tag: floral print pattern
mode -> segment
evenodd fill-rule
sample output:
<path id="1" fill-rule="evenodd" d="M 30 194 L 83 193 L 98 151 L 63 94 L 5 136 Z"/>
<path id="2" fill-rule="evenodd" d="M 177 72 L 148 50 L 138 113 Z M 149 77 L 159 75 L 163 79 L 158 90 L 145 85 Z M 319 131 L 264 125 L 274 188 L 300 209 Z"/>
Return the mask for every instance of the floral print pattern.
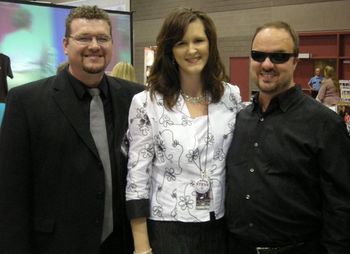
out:
<path id="1" fill-rule="evenodd" d="M 162 96 L 157 94 L 152 101 L 148 91 L 144 91 L 134 96 L 129 113 L 129 129 L 127 135 L 129 146 L 128 157 L 129 155 L 126 195 L 127 202 L 132 206 L 139 215 L 144 207 L 144 201 L 149 201 L 149 212 L 144 212 L 146 217 L 148 213 L 151 219 L 191 222 L 196 221 L 206 221 L 210 219 L 208 210 L 196 210 L 196 203 L 195 182 L 204 174 L 209 177 L 211 183 L 212 197 L 210 211 L 214 211 L 217 218 L 221 218 L 224 214 L 225 166 L 225 157 L 232 138 L 237 112 L 242 109 L 241 100 L 238 87 L 230 84 L 225 83 L 225 92 L 220 102 L 208 104 L 208 116 L 192 118 L 181 95 L 171 112 L 164 107 Z"/>

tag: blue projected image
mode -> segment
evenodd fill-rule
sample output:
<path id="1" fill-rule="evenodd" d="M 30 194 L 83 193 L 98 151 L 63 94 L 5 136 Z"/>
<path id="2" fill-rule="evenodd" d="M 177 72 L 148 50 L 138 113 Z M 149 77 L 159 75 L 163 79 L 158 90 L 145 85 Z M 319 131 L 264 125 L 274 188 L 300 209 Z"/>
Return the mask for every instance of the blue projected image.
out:
<path id="1" fill-rule="evenodd" d="M 33 4 L 13 2 L 6 2 L 0 1 L 0 52 L 10 57 L 13 79 L 7 78 L 8 90 L 16 86 L 53 75 L 56 73 L 57 66 L 66 61 L 62 45 L 65 29 L 65 20 L 69 12 L 71 7 L 63 6 L 39 4 Z M 112 24 L 112 29 L 114 45 L 114 54 L 111 61 L 106 71 L 111 71 L 116 62 L 123 61 L 131 62 L 131 17 L 129 12 L 109 12 Z"/>

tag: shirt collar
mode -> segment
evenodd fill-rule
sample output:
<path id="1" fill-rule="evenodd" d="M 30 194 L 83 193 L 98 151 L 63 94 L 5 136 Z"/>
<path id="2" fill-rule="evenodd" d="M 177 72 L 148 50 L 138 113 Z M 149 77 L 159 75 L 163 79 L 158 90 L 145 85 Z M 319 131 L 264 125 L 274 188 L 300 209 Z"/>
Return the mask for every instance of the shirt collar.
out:
<path id="1" fill-rule="evenodd" d="M 299 97 L 299 96 L 302 92 L 300 85 L 296 85 L 277 95 L 273 98 L 272 98 L 268 107 L 267 112 L 277 108 L 279 107 L 283 112 L 287 112 L 288 108 L 292 106 Z M 254 105 L 252 110 L 255 111 L 260 110 L 259 101 L 259 93 L 258 93 L 254 95 L 253 100 L 253 105 Z"/>
<path id="2" fill-rule="evenodd" d="M 75 93 L 78 97 L 79 99 L 83 99 L 85 95 L 86 94 L 90 95 L 87 90 L 88 88 L 84 83 L 79 80 L 69 73 L 68 68 L 67 70 L 63 70 L 67 72 L 68 79 L 72 86 Z M 98 87 L 101 91 L 101 94 L 103 98 L 107 98 L 109 89 L 107 80 L 106 75 L 104 75 Z"/>

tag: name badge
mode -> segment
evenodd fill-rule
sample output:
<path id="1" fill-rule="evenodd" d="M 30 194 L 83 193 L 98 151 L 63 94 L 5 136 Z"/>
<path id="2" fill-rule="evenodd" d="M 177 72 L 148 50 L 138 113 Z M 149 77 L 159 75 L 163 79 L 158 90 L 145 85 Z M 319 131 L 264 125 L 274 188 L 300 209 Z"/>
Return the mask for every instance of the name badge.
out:
<path id="1" fill-rule="evenodd" d="M 195 183 L 196 199 L 196 209 L 199 210 L 207 210 L 210 208 L 211 194 L 211 190 L 210 179 L 208 178 L 200 178 L 202 179 L 198 179 Z"/>

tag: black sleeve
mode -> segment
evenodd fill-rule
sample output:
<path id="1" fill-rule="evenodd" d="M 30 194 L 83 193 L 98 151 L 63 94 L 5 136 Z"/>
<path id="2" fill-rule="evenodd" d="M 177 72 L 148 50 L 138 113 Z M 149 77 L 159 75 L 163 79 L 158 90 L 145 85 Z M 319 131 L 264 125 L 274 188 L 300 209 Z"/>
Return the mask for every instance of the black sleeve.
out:
<path id="1" fill-rule="evenodd" d="M 0 135 L 0 253 L 31 254 L 30 231 L 30 217 L 29 213 L 30 201 L 30 187 L 31 171 L 29 125 L 26 117 L 25 110 L 21 102 L 16 95 L 17 89 L 12 89 L 9 93 Z"/>
<path id="2" fill-rule="evenodd" d="M 319 154 L 319 165 L 321 169 L 320 182 L 321 180 L 321 193 L 323 202 L 322 211 L 323 224 L 322 226 L 321 243 L 327 250 L 329 254 L 344 253 L 349 253 L 350 245 L 350 158 L 349 154 L 350 148 L 350 138 L 343 122 L 340 118 L 336 119 L 332 118 L 333 121 L 327 121 L 322 127 L 322 134 L 321 150 Z"/>

